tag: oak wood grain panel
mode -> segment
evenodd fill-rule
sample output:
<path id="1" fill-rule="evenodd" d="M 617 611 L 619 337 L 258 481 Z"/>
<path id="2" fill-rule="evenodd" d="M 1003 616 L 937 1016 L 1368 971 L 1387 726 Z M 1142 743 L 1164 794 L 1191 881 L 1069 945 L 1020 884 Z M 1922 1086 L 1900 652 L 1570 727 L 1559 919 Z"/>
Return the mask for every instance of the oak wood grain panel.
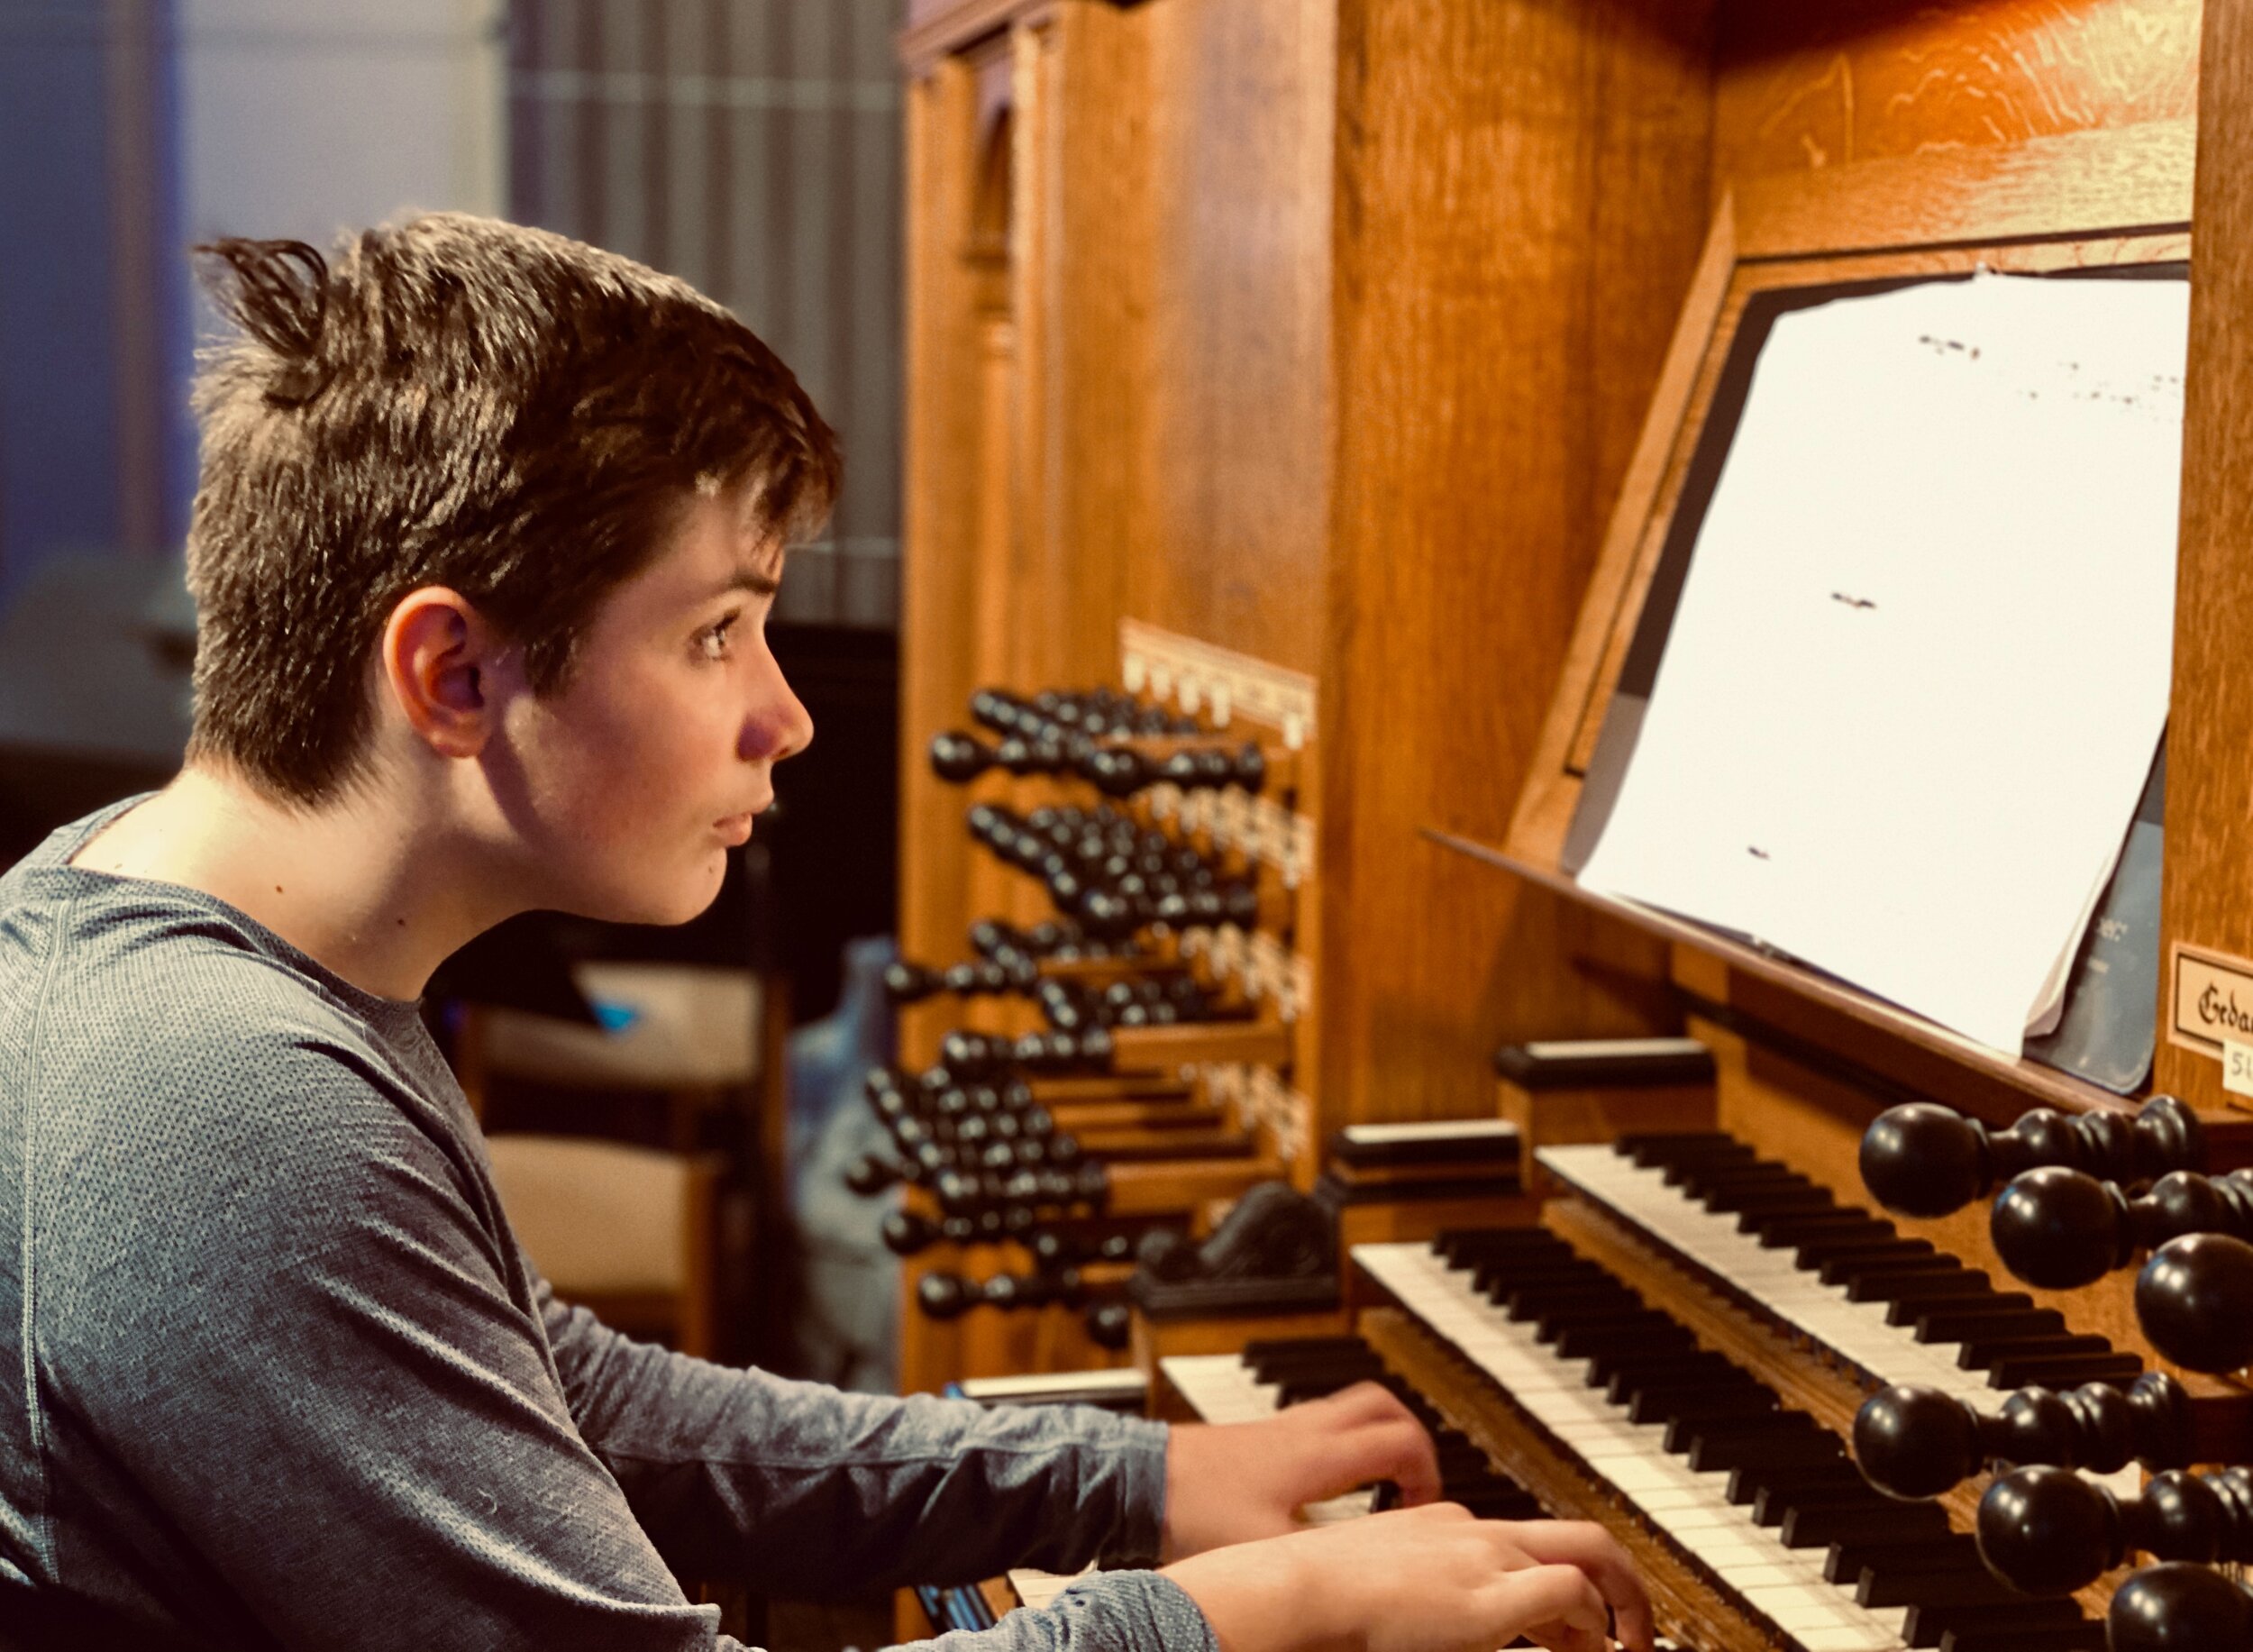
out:
<path id="1" fill-rule="evenodd" d="M 947 958 L 959 949 L 968 912 L 970 862 L 961 824 L 961 793 L 933 776 L 924 753 L 931 735 L 959 721 L 975 675 L 977 495 L 981 361 L 980 269 L 969 255 L 981 164 L 974 69 L 949 59 L 906 90 L 907 196 L 916 205 L 907 230 L 905 468 L 901 605 L 899 940 L 908 956 Z M 903 1053 L 927 1057 L 947 1010 L 932 1003 L 902 1017 Z"/>
<path id="2" fill-rule="evenodd" d="M 1040 499 L 1023 525 L 1029 629 L 1043 638 L 1035 687 L 1114 680 L 1128 563 L 1136 553 L 1141 498 L 1136 485 L 1147 365 L 1146 317 L 1152 259 L 1146 132 L 1151 100 L 1146 23 L 1103 0 L 1065 0 L 1038 33 L 1044 153 L 1038 160 L 1041 254 L 1029 269 L 1023 305 L 1042 328 L 1041 355 L 1022 392 L 1041 412 L 1041 426 L 1028 433 L 1028 487 Z"/>
<path id="3" fill-rule="evenodd" d="M 1145 33 L 1152 96 L 1145 123 L 1149 201 L 1148 375 L 1135 485 L 1143 501 L 1126 606 L 1135 617 L 1293 670 L 1314 671 L 1320 649 L 1321 571 L 1327 522 L 1327 461 L 1331 150 L 1335 71 L 1335 0 L 1165 0 L 1126 14 Z"/>
<path id="4" fill-rule="evenodd" d="M 1815 171 L 1745 178 L 1735 187 L 1741 252 L 1747 257 L 1779 257 L 1882 247 L 2004 240 L 2015 236 L 2091 233 L 2130 226 L 2187 224 L 2192 215 L 2195 123 L 2181 119 L 2042 138 L 2007 146 L 1927 151 Z"/>
<path id="5" fill-rule="evenodd" d="M 2247 524 L 2253 521 L 2253 9 L 2218 4 L 2208 14 L 2195 212 L 2201 242 L 2192 293 L 2175 635 L 2169 743 L 2162 918 L 2162 945 L 2186 942 L 2239 956 L 2253 955 L 2253 674 L 2245 641 L 2253 620 L 2253 588 L 2246 551 Z M 2163 980 L 2154 1085 L 2204 1108 L 2244 1103 L 2223 1091 L 2218 1062 L 2166 1042 L 2168 981 Z"/>
<path id="6" fill-rule="evenodd" d="M 1341 7 L 1336 277 L 1336 509 L 1323 689 L 1320 1098 L 1327 1120 L 1476 1114 L 1490 1107 L 1486 1057 L 1506 1037 L 1654 1029 L 1666 1014 L 1649 990 L 1662 961 L 1648 943 L 1539 893 L 1491 882 L 1418 837 L 1425 822 L 1500 833 L 1527 772 L 1610 506 L 1625 470 L 1704 231 L 1708 35 L 1702 8 L 1669 0 L 1604 0 L 1604 4 L 1346 5 Z"/>
<path id="7" fill-rule="evenodd" d="M 2200 0 L 1736 0 L 1726 8 L 1718 42 L 1714 147 L 1717 187 L 1774 172 L 1816 172 L 1863 161 L 1936 151 L 2009 146 L 2066 133 L 2187 118 L 2194 114 L 2198 86 Z"/>

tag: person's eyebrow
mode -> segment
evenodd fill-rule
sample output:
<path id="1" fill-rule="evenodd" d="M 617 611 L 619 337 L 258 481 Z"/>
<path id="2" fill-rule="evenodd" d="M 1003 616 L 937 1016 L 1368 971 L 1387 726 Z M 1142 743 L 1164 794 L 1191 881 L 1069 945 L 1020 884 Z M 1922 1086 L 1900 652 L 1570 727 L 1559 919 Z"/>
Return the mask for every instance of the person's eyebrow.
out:
<path id="1" fill-rule="evenodd" d="M 771 572 L 744 568 L 736 569 L 712 589 L 706 600 L 731 591 L 743 590 L 762 597 L 772 597 L 779 592 L 781 570 L 778 560 L 777 567 Z"/>

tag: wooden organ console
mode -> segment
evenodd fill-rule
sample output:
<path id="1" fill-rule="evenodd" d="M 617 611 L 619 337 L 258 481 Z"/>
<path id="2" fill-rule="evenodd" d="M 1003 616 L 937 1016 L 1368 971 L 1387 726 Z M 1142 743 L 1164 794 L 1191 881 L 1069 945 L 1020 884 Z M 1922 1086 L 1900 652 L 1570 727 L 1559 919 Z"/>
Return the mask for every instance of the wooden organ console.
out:
<path id="1" fill-rule="evenodd" d="M 1327 1324 L 1210 1323 L 1201 1341 L 1136 1344 L 1161 1411 L 1235 1415 L 1376 1367 L 1431 1411 L 1474 1485 L 1612 1524 L 1642 1559 L 1676 1644 L 1699 1648 L 2253 1647 L 2246 1432 L 2253 1349 L 2252 1106 L 2224 1080 L 2253 992 L 2253 745 L 2241 525 L 2253 511 L 2253 14 L 2211 0 L 1639 1 L 1558 8 L 1537 0 L 915 0 L 904 32 L 911 200 L 903 949 L 940 978 L 903 1017 L 903 1075 L 942 1065 L 948 1034 L 1046 1038 L 1090 1001 L 1046 980 L 1132 978 L 1118 958 L 1038 962 L 1117 915 L 1083 887 L 1068 944 L 1054 885 L 963 835 L 965 799 L 1012 855 L 1039 810 L 1115 808 L 1187 743 L 1214 766 L 1291 744 L 1248 709 L 1270 672 L 1305 697 L 1292 808 L 1309 821 L 1282 940 L 1309 978 L 1274 1081 L 1303 1102 L 1303 1130 L 1254 1129 L 1253 1160 L 1309 1189 L 1347 1127 L 1488 1117 L 1516 1127 L 1516 1189 L 1428 1231 L 1363 1227 L 1343 1241 L 1345 1303 Z M 1649 687 L 1638 643 L 1729 377 L 1738 329 L 1808 292 L 1962 276 L 1975 269 L 2191 273 L 2191 341 L 2160 895 L 2138 942 L 2161 961 L 2150 1071 L 2126 1085 L 1980 1046 L 1785 956 L 1579 886 L 1575 839 L 1614 704 Z M 1090 683 L 1199 729 L 1124 735 L 1101 765 L 1032 726 L 962 726 L 974 691 Z M 1077 1342 L 907 1312 L 909 1384 L 1066 1363 Z M 923 1273 L 978 1277 L 984 1213 L 913 1202 Z M 1147 1161 L 1152 1210 L 1202 1210 L 1181 1156 Z M 1116 1109 L 1120 1073 L 1017 1080 Z M 1236 1111 L 1211 1075 L 1142 1103 Z M 1214 661 L 1246 673 L 1218 717 L 1207 690 Z M 1264 799 L 1275 775 L 1245 762 L 1227 783 Z M 1208 1005 L 1241 1003 L 1198 963 Z"/>

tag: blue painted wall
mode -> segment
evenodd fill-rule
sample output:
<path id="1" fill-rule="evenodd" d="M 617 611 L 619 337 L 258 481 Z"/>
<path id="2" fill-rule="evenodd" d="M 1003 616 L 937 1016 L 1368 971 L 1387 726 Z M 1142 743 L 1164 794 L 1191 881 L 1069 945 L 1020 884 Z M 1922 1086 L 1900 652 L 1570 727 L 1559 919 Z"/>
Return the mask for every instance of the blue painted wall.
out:
<path id="1" fill-rule="evenodd" d="M 61 552 L 155 550 L 121 544 L 118 475 L 119 370 L 113 328 L 118 262 L 113 255 L 113 157 L 109 114 L 108 7 L 103 0 L 0 0 L 0 607 L 31 568 Z M 178 123 L 169 0 L 142 0 L 160 41 L 153 96 L 160 288 L 150 298 L 161 317 L 164 339 L 156 394 L 168 410 L 183 407 L 188 351 L 179 232 Z M 174 411 L 160 459 L 169 542 L 177 544 L 192 471 L 192 440 L 183 414 Z"/>

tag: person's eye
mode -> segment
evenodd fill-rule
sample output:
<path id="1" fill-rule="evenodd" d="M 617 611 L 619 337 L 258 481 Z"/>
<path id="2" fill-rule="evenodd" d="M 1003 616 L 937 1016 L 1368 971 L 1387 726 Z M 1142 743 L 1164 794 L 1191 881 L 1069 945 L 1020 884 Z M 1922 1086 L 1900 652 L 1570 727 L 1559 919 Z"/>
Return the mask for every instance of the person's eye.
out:
<path id="1" fill-rule="evenodd" d="M 732 612 L 714 625 L 705 628 L 698 634 L 697 643 L 698 653 L 704 659 L 716 662 L 727 658 L 731 651 L 733 633 L 741 617 L 740 611 Z"/>

